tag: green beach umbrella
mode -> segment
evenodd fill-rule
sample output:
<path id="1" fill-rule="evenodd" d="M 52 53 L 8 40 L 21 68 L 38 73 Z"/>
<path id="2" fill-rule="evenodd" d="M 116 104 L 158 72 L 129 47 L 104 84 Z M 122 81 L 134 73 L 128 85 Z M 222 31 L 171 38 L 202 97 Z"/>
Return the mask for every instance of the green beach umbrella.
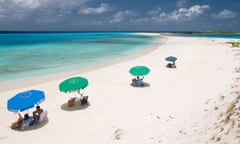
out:
<path id="1" fill-rule="evenodd" d="M 148 67 L 144 66 L 134 66 L 136 67 L 132 67 L 129 71 L 132 75 L 137 76 L 142 76 L 147 75 L 150 71 L 150 69 Z"/>
<path id="2" fill-rule="evenodd" d="M 59 90 L 63 92 L 69 92 L 76 91 L 82 89 L 83 89 L 88 86 L 88 80 L 86 78 L 80 77 L 74 77 L 67 79 L 60 83 L 59 86 Z"/>

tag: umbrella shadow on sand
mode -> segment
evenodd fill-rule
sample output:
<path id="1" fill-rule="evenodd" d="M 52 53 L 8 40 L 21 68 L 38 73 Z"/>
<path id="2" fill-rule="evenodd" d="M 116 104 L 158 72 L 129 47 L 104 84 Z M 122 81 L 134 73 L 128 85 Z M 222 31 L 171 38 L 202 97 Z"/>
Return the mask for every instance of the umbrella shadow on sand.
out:
<path id="1" fill-rule="evenodd" d="M 83 110 L 89 107 L 90 105 L 89 101 L 87 104 L 82 104 L 84 105 L 80 104 L 80 101 L 76 101 L 75 106 L 71 107 L 68 107 L 68 103 L 65 103 L 61 105 L 61 109 L 65 111 L 70 111 Z"/>
<path id="2" fill-rule="evenodd" d="M 49 119 L 47 119 L 45 120 L 40 123 L 35 124 L 31 126 L 29 126 L 23 129 L 14 129 L 12 130 L 21 131 L 27 131 L 39 129 L 45 126 L 49 121 Z"/>
<path id="3" fill-rule="evenodd" d="M 130 86 L 138 88 L 141 88 L 150 87 L 150 84 L 145 82 L 143 82 L 143 86 L 135 86 L 131 83 L 130 82 Z"/>

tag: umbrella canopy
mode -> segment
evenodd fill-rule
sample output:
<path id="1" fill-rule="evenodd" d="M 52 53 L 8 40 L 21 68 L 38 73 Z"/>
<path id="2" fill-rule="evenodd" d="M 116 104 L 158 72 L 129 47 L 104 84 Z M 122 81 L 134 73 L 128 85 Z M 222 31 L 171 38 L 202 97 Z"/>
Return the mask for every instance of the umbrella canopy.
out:
<path id="1" fill-rule="evenodd" d="M 7 109 L 10 111 L 17 112 L 26 110 L 33 107 L 38 104 L 40 104 L 44 99 L 45 101 L 45 95 L 43 91 L 37 90 L 28 90 L 30 91 L 21 92 L 17 94 L 13 97 L 8 100 L 7 105 Z"/>
<path id="2" fill-rule="evenodd" d="M 134 66 L 136 67 L 132 67 L 129 71 L 132 75 L 136 76 L 140 76 L 147 75 L 150 71 L 150 69 L 148 67 L 144 66 Z"/>
<path id="3" fill-rule="evenodd" d="M 83 89 L 88 86 L 88 80 L 86 78 L 80 77 L 75 77 L 67 79 L 60 83 L 59 88 L 60 91 L 65 92 L 77 91 L 78 90 Z"/>
<path id="4" fill-rule="evenodd" d="M 170 56 L 165 59 L 168 61 L 174 62 L 178 59 L 177 58 L 173 56 Z"/>

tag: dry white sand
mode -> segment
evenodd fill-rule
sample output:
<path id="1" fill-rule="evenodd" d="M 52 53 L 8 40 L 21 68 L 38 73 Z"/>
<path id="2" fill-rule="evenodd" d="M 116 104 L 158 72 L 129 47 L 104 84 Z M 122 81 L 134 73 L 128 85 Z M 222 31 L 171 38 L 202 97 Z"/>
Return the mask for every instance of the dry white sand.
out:
<path id="1" fill-rule="evenodd" d="M 87 107 L 77 107 L 72 109 L 66 108 L 65 104 L 69 97 L 58 91 L 58 86 L 61 81 L 67 78 L 75 75 L 66 75 L 56 80 L 34 85 L 24 85 L 20 88 L 0 92 L 0 144 L 17 144 L 70 143 L 101 144 L 111 144 L 115 143 L 128 144 L 150 144 L 154 143 L 173 144 L 191 144 L 220 143 L 239 144 L 240 140 L 240 118 L 239 113 L 240 109 L 239 98 L 240 93 L 239 82 L 240 76 L 239 59 L 240 52 L 236 49 L 231 48 L 226 39 L 194 38 L 166 36 L 167 41 L 155 50 L 146 55 L 119 63 L 85 72 L 81 72 L 76 75 L 85 77 L 89 79 L 89 85 L 83 92 L 89 96 L 90 105 Z M 28 90 L 29 89 L 38 89 L 46 91 L 46 100 L 40 105 L 48 111 L 49 120 L 44 124 L 33 129 L 21 131 L 16 131 L 9 128 L 10 123 L 16 120 L 16 114 L 8 111 L 6 107 L 8 99 L 20 91 Z M 131 67 L 136 65 L 147 65 L 151 70 L 150 74 L 146 76 L 144 80 L 149 86 L 141 88 L 129 86 L 132 78 L 128 71 Z M 175 56 L 179 59 L 176 61 L 177 69 L 169 69 L 165 67 L 167 63 L 164 58 L 171 55 Z"/>

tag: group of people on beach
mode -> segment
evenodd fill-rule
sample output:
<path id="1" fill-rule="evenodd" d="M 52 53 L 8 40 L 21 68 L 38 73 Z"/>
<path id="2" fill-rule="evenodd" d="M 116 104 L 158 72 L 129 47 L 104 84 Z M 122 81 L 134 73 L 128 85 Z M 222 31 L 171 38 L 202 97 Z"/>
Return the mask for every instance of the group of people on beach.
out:
<path id="1" fill-rule="evenodd" d="M 32 126 L 33 125 L 39 122 L 40 116 L 42 112 L 43 114 L 43 109 L 38 105 L 37 107 L 36 105 L 36 110 L 32 112 L 32 116 L 28 116 L 30 115 L 27 113 L 22 116 L 19 112 L 18 115 L 18 120 L 16 122 L 12 123 L 11 128 L 14 129 L 20 129 L 24 127 L 24 125 Z M 144 75 L 141 79 L 138 75 L 136 78 L 132 79 L 132 81 L 131 85 L 134 86 L 139 87 L 143 87 L 144 85 L 144 81 L 143 83 Z M 88 96 L 83 96 L 83 92 L 82 94 L 79 90 L 78 93 L 80 95 L 80 99 L 79 100 L 81 105 L 89 104 L 88 103 Z M 176 68 L 174 61 L 173 64 L 169 63 L 168 63 L 167 67 L 170 68 Z M 76 99 L 74 98 L 73 100 L 75 104 Z"/>
<path id="2" fill-rule="evenodd" d="M 140 78 L 138 75 L 136 78 L 132 79 L 132 81 L 131 85 L 134 86 L 144 86 L 144 85 L 143 81 L 144 77 Z"/>
<path id="3" fill-rule="evenodd" d="M 73 97 L 68 100 L 68 107 L 74 107 L 76 102 L 79 101 L 80 105 L 87 105 L 88 103 L 88 97 L 86 94 L 84 97 L 83 93 L 82 93 L 79 91 L 77 91 L 77 92 L 80 97 L 79 98 L 77 97 Z"/>
<path id="4" fill-rule="evenodd" d="M 39 121 L 41 113 L 43 113 L 43 109 L 38 105 L 38 107 L 37 105 L 35 111 L 32 112 L 32 116 L 28 116 L 30 115 L 27 113 L 23 115 L 25 116 L 22 116 L 19 112 L 18 115 L 18 120 L 16 122 L 12 123 L 11 128 L 14 129 L 21 129 L 24 125 L 25 124 L 29 126 L 31 126 L 35 124 Z"/>
<path id="5" fill-rule="evenodd" d="M 171 68 L 176 68 L 176 67 L 175 63 L 168 63 L 166 67 Z"/>
<path id="6" fill-rule="evenodd" d="M 132 81 L 131 85 L 135 87 L 141 87 L 145 86 L 143 81 L 144 77 L 140 78 L 138 75 L 136 78 L 132 79 Z M 176 68 L 175 61 L 171 62 L 173 63 L 169 63 L 165 66 L 168 68 Z"/>

